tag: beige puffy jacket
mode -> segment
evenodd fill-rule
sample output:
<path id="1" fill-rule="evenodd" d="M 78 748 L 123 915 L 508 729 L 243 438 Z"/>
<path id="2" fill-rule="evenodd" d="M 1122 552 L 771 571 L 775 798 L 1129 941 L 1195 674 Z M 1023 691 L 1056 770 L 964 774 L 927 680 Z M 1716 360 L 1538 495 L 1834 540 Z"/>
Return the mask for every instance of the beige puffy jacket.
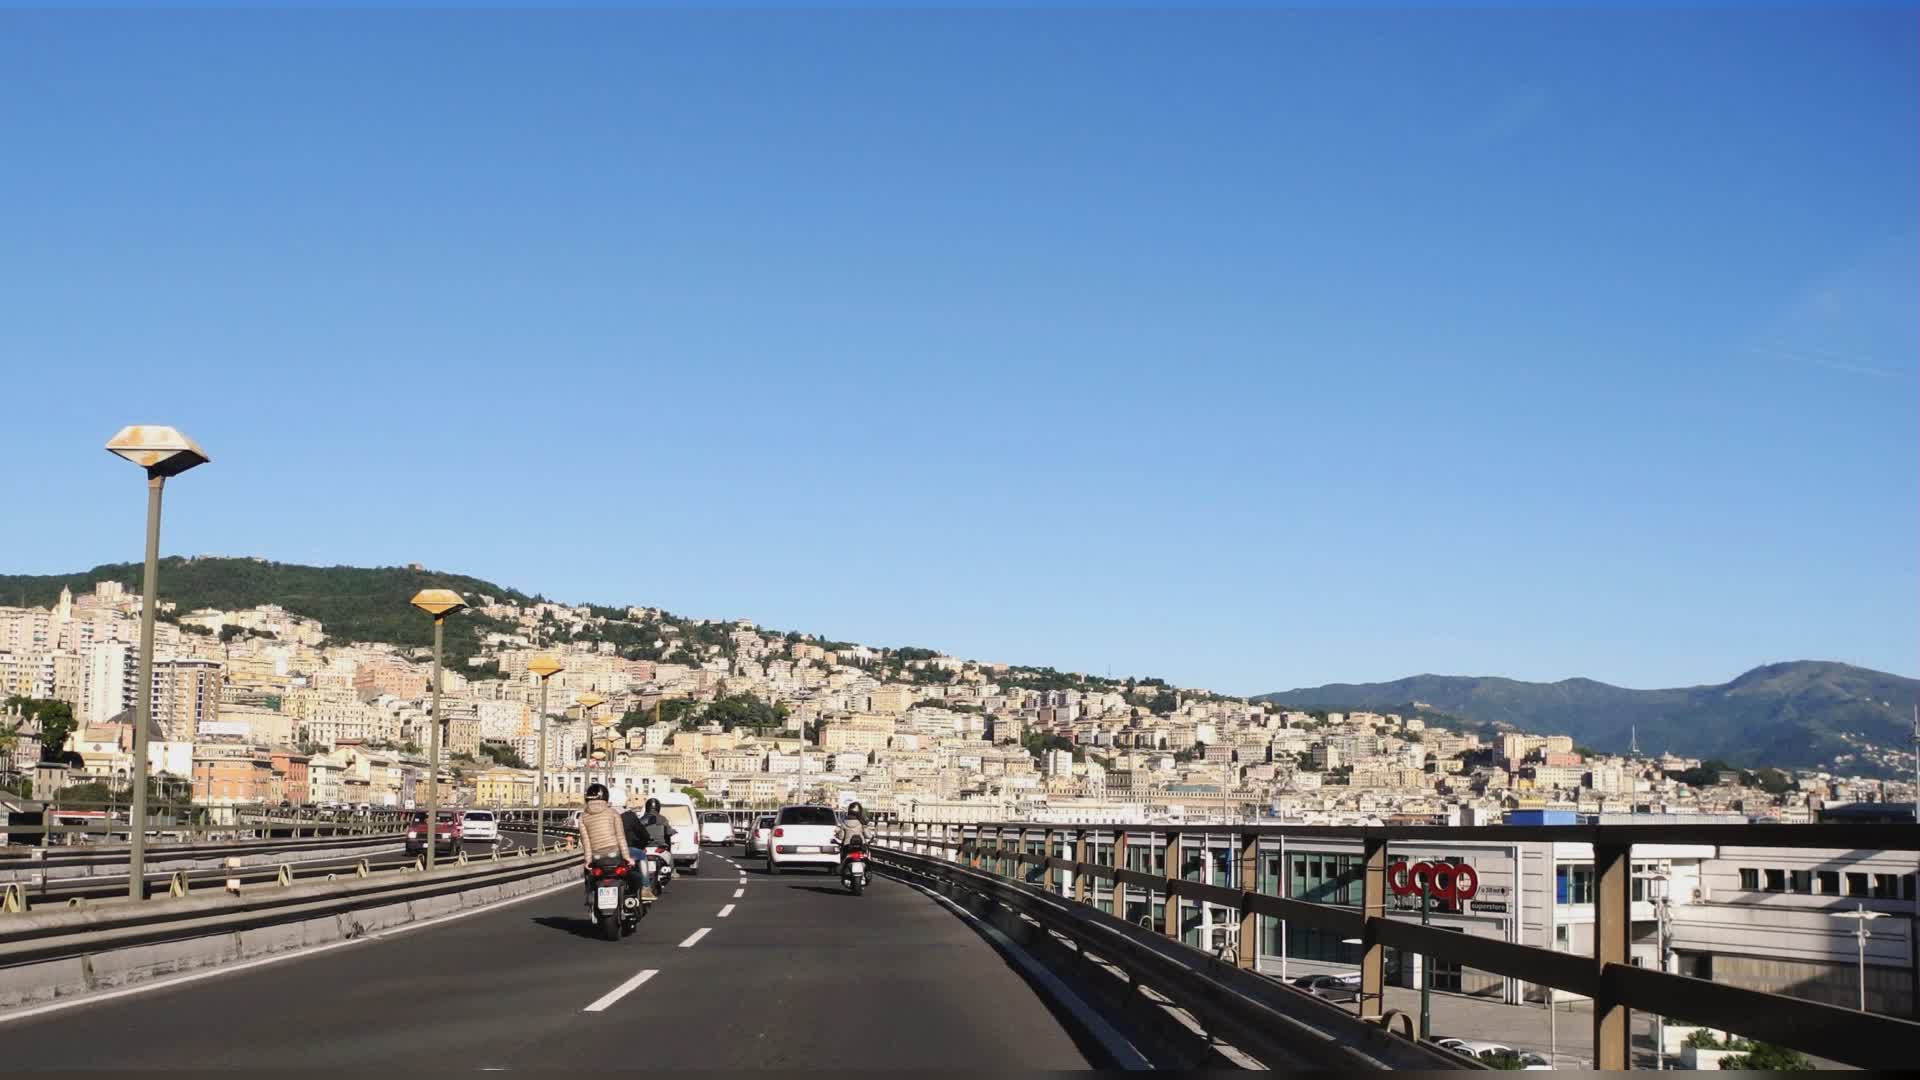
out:
<path id="1" fill-rule="evenodd" d="M 619 816 L 606 800 L 593 799 L 587 801 L 581 820 L 582 845 L 589 858 L 611 856 L 628 856 L 624 833 Z"/>

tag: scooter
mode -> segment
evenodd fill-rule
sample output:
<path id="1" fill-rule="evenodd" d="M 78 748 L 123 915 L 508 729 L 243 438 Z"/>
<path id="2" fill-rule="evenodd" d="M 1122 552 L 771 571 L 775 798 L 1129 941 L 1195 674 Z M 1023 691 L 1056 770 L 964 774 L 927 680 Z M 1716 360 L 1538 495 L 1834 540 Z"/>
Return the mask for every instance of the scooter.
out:
<path id="1" fill-rule="evenodd" d="M 664 895 L 665 887 L 672 882 L 674 874 L 674 865 L 670 850 L 663 846 L 649 846 L 644 850 L 649 863 L 649 870 L 655 895 Z"/>
<path id="2" fill-rule="evenodd" d="M 647 914 L 648 904 L 640 893 L 637 877 L 623 858 L 599 858 L 586 867 L 587 905 L 603 940 L 615 941 L 634 933 L 640 920 Z"/>
<path id="3" fill-rule="evenodd" d="M 857 844 L 842 849 L 841 876 L 843 884 L 855 897 L 862 895 L 867 882 L 868 854 L 864 845 Z"/>

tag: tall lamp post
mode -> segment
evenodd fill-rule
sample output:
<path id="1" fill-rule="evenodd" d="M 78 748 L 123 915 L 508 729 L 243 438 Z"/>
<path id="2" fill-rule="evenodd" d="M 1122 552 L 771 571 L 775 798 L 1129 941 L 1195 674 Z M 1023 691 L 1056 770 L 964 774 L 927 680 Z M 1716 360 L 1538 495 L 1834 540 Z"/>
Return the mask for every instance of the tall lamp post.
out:
<path id="1" fill-rule="evenodd" d="M 158 549 L 164 481 L 210 460 L 196 443 L 172 427 L 133 424 L 122 429 L 104 446 L 108 451 L 147 470 L 148 502 L 141 627 L 133 740 L 132 795 L 129 819 L 130 843 L 128 888 L 130 899 L 144 900 L 145 884 L 146 779 L 148 764 L 148 728 L 151 716 L 153 646 L 155 629 Z"/>
<path id="2" fill-rule="evenodd" d="M 547 720 L 548 683 L 552 676 L 564 670 L 564 665 L 556 658 L 550 655 L 541 655 L 528 662 L 528 669 L 540 678 L 540 701 L 538 719 L 537 779 L 534 802 L 536 813 L 536 849 L 544 849 L 545 785 L 548 734 L 546 730 Z"/>
<path id="3" fill-rule="evenodd" d="M 467 606 L 462 597 L 454 591 L 445 589 L 428 589 L 417 592 L 410 604 L 433 617 L 433 659 L 432 712 L 430 718 L 430 755 L 428 785 L 425 803 L 426 825 L 426 868 L 430 871 L 435 869 L 438 838 L 437 793 L 441 743 L 440 737 L 443 639 L 445 617 Z"/>
<path id="4" fill-rule="evenodd" d="M 582 718 L 588 722 L 589 748 L 590 748 L 587 781 L 591 782 L 592 761 L 595 756 L 605 754 L 605 779 L 610 791 L 611 785 L 611 755 L 610 748 L 605 751 L 600 750 L 602 738 L 593 731 L 596 723 L 592 711 L 606 700 L 596 693 L 590 691 L 577 696 L 576 703 L 582 707 Z"/>
<path id="5" fill-rule="evenodd" d="M 1852 932 L 1857 944 L 1859 983 L 1859 1009 L 1864 1013 L 1867 1009 L 1867 1000 L 1865 980 L 1865 949 L 1867 940 L 1872 936 L 1867 929 L 1867 924 L 1874 919 L 1885 917 L 1885 913 L 1867 911 L 1862 903 L 1855 912 L 1830 913 L 1836 918 L 1854 920 L 1857 928 Z"/>

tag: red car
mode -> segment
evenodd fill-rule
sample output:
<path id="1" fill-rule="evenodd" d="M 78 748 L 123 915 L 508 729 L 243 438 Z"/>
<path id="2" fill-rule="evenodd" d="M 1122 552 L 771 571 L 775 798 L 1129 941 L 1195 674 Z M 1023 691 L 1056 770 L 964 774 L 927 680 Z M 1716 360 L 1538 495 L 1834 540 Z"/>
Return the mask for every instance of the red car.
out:
<path id="1" fill-rule="evenodd" d="M 454 810 L 437 810 L 434 831 L 436 853 L 451 854 L 459 850 L 463 837 L 463 814 Z M 411 855 L 423 854 L 426 848 L 425 831 L 427 816 L 425 811 L 415 811 L 410 819 L 406 835 L 406 852 Z"/>

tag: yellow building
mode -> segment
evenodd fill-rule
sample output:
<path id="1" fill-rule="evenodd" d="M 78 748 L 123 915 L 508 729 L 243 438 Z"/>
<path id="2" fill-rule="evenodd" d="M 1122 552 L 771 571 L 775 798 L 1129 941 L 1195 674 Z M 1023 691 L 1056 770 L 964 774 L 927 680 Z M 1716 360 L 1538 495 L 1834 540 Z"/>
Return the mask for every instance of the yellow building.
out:
<path id="1" fill-rule="evenodd" d="M 535 774 L 529 770 L 496 767 L 478 774 L 475 783 L 475 801 L 478 806 L 509 807 L 528 806 L 532 804 L 535 787 Z"/>

